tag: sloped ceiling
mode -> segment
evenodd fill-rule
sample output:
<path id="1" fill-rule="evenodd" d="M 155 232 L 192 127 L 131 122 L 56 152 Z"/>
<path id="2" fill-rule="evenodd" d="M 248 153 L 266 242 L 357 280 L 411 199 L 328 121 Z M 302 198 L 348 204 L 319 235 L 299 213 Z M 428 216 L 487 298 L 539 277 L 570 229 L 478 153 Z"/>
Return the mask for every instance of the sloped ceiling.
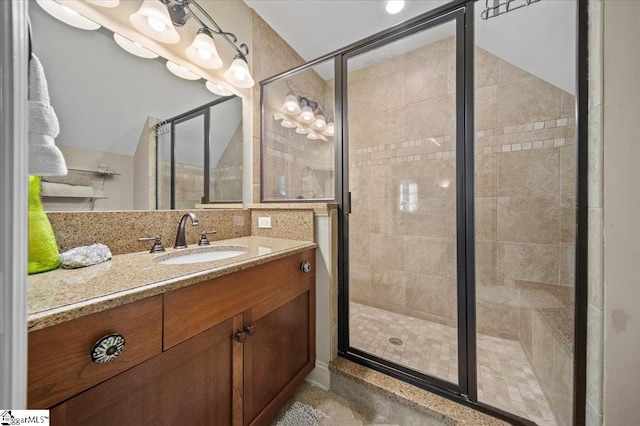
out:
<path id="1" fill-rule="evenodd" d="M 485 0 L 476 2 L 476 45 L 544 80 L 570 93 L 575 94 L 575 34 L 576 0 L 544 0 L 486 21 L 479 20 L 479 16 L 485 5 Z M 378 0 L 344 0 L 340 1 L 310 0 L 297 1 L 285 0 L 243 0 L 257 13 L 307 61 L 339 49 L 385 29 L 448 3 L 442 0 L 408 0 L 405 9 L 396 15 L 388 15 L 384 9 L 385 2 Z"/>

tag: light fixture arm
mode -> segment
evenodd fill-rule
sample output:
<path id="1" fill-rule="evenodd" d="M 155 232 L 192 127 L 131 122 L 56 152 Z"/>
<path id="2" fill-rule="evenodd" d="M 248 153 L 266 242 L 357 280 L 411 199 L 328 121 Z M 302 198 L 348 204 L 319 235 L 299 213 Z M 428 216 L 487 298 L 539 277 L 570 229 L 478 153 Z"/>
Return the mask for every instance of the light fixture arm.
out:
<path id="1" fill-rule="evenodd" d="M 236 50 L 237 54 L 245 58 L 249 53 L 249 47 L 244 43 L 237 45 L 238 40 L 235 34 L 223 31 L 219 25 L 215 21 L 195 0 L 163 0 L 169 10 L 174 25 L 180 26 L 184 25 L 190 16 L 194 17 L 200 24 L 203 27 L 207 29 L 213 34 L 219 35 L 225 40 Z M 210 22 L 204 22 L 198 15 L 193 12 L 192 6 Z"/>

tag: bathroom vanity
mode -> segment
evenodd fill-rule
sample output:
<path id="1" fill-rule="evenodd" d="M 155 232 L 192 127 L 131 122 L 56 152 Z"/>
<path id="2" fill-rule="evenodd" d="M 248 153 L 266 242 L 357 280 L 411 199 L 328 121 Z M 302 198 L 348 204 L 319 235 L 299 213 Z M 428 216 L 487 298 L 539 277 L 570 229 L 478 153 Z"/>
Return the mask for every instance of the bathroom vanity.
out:
<path id="1" fill-rule="evenodd" d="M 90 278 L 94 284 L 110 277 L 122 280 L 128 264 L 133 276 L 130 289 L 56 307 L 30 316 L 29 351 L 28 408 L 50 408 L 52 424 L 119 424 L 259 425 L 268 423 L 315 365 L 315 243 L 255 237 L 234 239 L 232 244 L 248 246 L 248 253 L 238 258 L 180 267 L 154 264 L 151 253 L 135 253 L 113 257 L 114 263 L 103 276 Z M 32 286 L 62 284 L 75 271 L 56 271 L 32 277 Z M 144 275 L 140 270 L 142 261 L 152 262 L 149 270 L 165 268 L 166 280 L 136 286 Z M 188 271 L 195 268 L 200 271 L 178 276 L 173 271 Z"/>

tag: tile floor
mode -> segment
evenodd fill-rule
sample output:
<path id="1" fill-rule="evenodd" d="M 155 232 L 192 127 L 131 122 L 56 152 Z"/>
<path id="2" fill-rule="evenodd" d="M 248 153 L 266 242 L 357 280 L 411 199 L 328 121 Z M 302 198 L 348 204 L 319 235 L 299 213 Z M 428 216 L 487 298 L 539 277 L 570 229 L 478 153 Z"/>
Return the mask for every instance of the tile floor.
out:
<path id="1" fill-rule="evenodd" d="M 328 417 L 321 420 L 318 424 L 320 426 L 364 426 L 387 425 L 392 425 L 395 423 L 389 423 L 387 419 L 353 403 L 342 397 L 332 392 L 323 390 L 304 382 L 296 391 L 295 393 L 271 424 L 271 426 L 275 425 L 279 419 L 283 416 L 285 411 L 296 401 L 302 402 L 322 411 Z"/>
<path id="2" fill-rule="evenodd" d="M 457 382 L 457 332 L 455 328 L 399 314 L 352 302 L 350 306 L 350 342 L 351 346 L 433 376 L 453 382 Z M 531 420 L 542 426 L 553 426 L 557 424 L 551 409 L 534 373 L 519 342 L 478 334 L 478 395 L 480 401 Z M 402 345 L 393 344 L 388 340 L 395 337 L 402 340 Z"/>

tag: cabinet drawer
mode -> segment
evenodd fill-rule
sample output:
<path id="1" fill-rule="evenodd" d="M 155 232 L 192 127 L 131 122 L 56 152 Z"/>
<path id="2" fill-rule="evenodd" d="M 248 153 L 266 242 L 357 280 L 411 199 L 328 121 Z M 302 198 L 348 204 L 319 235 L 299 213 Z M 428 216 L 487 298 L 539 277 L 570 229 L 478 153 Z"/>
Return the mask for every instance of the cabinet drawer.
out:
<path id="1" fill-rule="evenodd" d="M 69 321 L 47 328 L 29 333 L 28 352 L 28 408 L 47 408 L 138 364 L 162 352 L 162 295 L 150 298 Z M 99 364 L 92 361 L 91 352 L 95 343 L 103 337 L 115 333 L 125 338 L 125 347 L 120 355 L 108 363 Z"/>
<path id="2" fill-rule="evenodd" d="M 165 350 L 225 320 L 301 283 L 311 274 L 301 272 L 301 264 L 306 261 L 315 266 L 315 250 L 309 250 L 304 252 L 225 276 L 180 289 L 165 293 L 164 306 L 164 346 Z"/>

